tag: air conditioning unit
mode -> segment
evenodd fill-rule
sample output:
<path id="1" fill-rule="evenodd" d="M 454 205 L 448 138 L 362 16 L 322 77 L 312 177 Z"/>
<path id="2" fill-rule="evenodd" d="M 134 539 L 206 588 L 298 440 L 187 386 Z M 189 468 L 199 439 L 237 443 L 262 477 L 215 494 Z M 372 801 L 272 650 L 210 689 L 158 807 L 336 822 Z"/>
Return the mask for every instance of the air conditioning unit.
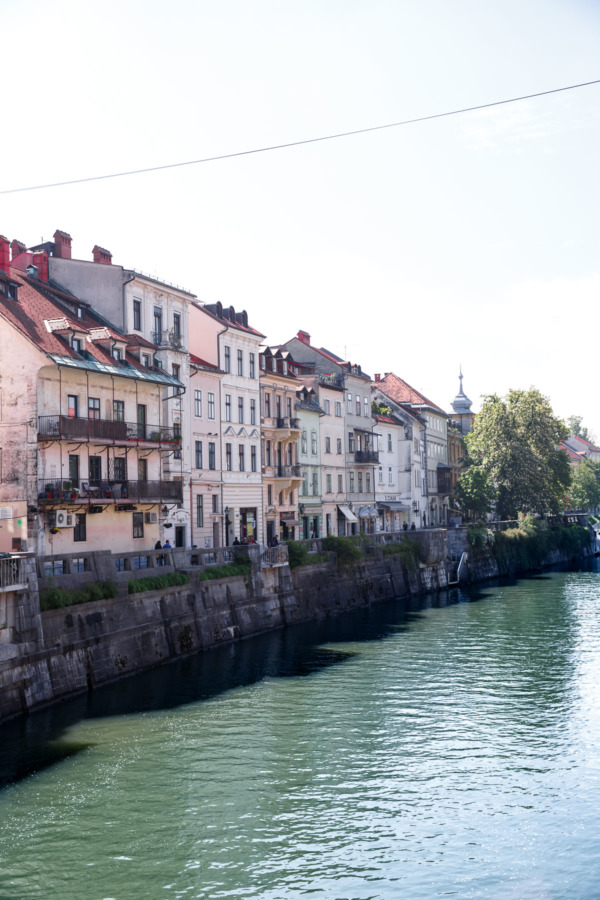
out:
<path id="1" fill-rule="evenodd" d="M 55 527 L 62 528 L 70 528 L 75 526 L 75 514 L 70 513 L 65 510 L 57 509 L 55 513 Z"/>
<path id="2" fill-rule="evenodd" d="M 158 521 L 158 516 L 156 512 L 145 512 L 145 524 L 156 524 Z"/>

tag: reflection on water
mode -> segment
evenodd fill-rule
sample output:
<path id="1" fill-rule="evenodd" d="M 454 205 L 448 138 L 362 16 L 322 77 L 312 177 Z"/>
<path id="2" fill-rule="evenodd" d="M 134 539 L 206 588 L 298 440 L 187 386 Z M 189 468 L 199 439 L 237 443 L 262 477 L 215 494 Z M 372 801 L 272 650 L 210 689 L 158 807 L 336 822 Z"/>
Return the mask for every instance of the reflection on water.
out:
<path id="1" fill-rule="evenodd" d="M 274 900 L 312 895 L 349 900 L 408 897 L 600 898 L 600 809 L 599 692 L 600 652 L 599 573 L 552 573 L 538 579 L 485 587 L 469 595 L 456 591 L 387 604 L 279 632 L 192 658 L 119 683 L 0 730 L 0 767 L 7 787 L 0 793 L 0 898 L 250 897 Z"/>

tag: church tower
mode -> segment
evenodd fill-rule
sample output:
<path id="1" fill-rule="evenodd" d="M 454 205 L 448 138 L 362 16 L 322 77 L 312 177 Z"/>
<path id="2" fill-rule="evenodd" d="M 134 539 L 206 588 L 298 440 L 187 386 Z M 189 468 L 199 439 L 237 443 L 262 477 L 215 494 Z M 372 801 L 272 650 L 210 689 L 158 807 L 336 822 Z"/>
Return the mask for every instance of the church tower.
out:
<path id="1" fill-rule="evenodd" d="M 461 366 L 459 377 L 460 387 L 457 395 L 451 405 L 453 409 L 452 418 L 457 430 L 464 435 L 472 431 L 475 418 L 475 414 L 471 411 L 471 401 L 466 395 L 463 390 L 462 382 L 463 380 L 462 368 Z"/>

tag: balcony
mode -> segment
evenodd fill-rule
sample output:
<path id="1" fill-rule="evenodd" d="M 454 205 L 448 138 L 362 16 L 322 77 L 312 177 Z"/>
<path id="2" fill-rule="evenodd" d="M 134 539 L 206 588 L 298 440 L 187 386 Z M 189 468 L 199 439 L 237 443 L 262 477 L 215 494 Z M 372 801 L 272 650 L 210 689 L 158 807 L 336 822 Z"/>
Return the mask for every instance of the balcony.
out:
<path id="1" fill-rule="evenodd" d="M 354 462 L 361 464 L 379 464 L 379 452 L 371 449 L 366 450 L 357 450 L 354 454 Z"/>
<path id="2" fill-rule="evenodd" d="M 319 384 L 336 388 L 344 388 L 344 376 L 341 374 L 318 374 L 318 380 Z"/>
<path id="3" fill-rule="evenodd" d="M 169 481 L 145 481 L 112 478 L 94 482 L 81 479 L 78 486 L 64 481 L 41 481 L 38 486 L 38 504 L 45 506 L 63 506 L 99 503 L 103 504 L 124 500 L 131 502 L 148 503 L 183 502 L 183 482 Z"/>
<path id="4" fill-rule="evenodd" d="M 278 429 L 293 430 L 300 430 L 299 418 L 279 417 L 274 418 L 274 427 Z"/>
<path id="5" fill-rule="evenodd" d="M 11 557 L 4 555 L 0 559 L 0 592 L 15 590 L 24 590 L 27 586 L 27 581 L 26 577 L 22 571 L 22 560 L 18 557 Z"/>
<path id="6" fill-rule="evenodd" d="M 162 426 L 101 419 L 93 419 L 57 415 L 38 417 L 38 441 L 54 440 L 85 441 L 94 440 L 115 443 L 134 443 L 180 444 L 180 437 L 172 426 Z"/>
<path id="7" fill-rule="evenodd" d="M 160 331 L 151 332 L 150 339 L 159 349 L 164 349 L 183 350 L 183 339 L 181 335 L 174 330 L 164 330 Z"/>
<path id="8" fill-rule="evenodd" d="M 298 465 L 281 465 L 271 466 L 267 465 L 264 469 L 264 476 L 268 478 L 291 478 L 302 479 L 302 468 Z"/>

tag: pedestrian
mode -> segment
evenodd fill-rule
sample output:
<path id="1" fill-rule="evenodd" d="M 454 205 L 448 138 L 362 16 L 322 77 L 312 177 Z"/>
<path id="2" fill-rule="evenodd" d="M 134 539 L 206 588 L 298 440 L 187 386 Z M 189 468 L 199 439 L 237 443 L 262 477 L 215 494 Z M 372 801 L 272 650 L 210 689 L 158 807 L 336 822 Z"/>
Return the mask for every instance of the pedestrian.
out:
<path id="1" fill-rule="evenodd" d="M 164 565 L 164 556 L 161 554 L 157 554 L 156 557 L 156 562 L 158 566 L 160 566 Z M 160 540 L 158 540 L 155 545 L 155 550 L 159 550 L 163 548 L 162 547 Z"/>
<path id="2" fill-rule="evenodd" d="M 416 529 L 415 523 L 414 520 L 411 524 L 410 529 L 411 531 L 415 531 Z"/>
<path id="3" fill-rule="evenodd" d="M 240 542 L 237 536 L 236 536 L 233 541 L 233 545 L 239 545 L 240 543 Z"/>

